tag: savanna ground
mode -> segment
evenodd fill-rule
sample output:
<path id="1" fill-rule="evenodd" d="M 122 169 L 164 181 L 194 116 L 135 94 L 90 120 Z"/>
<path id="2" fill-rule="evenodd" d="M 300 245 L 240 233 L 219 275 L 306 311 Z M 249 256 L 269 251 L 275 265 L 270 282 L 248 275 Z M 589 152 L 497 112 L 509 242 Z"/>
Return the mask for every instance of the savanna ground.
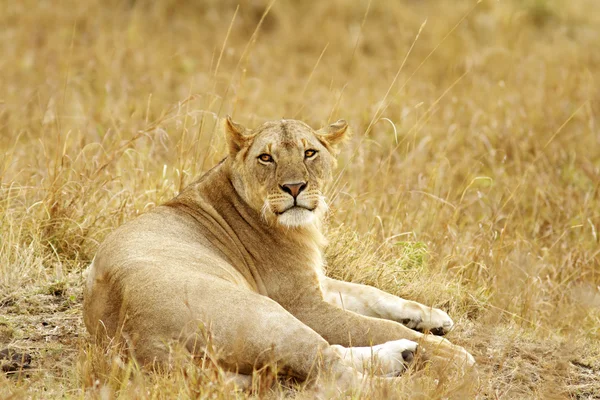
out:
<path id="1" fill-rule="evenodd" d="M 226 154 L 217 119 L 228 113 L 249 126 L 280 117 L 303 119 L 315 128 L 342 117 L 349 121 L 355 133 L 341 156 L 337 179 L 330 189 L 328 274 L 364 283 L 447 310 L 458 326 L 447 338 L 469 349 L 478 361 L 474 375 L 439 370 L 409 371 L 391 388 L 374 388 L 354 397 L 453 398 L 600 398 L 600 69 L 600 11 L 595 0 L 416 1 L 277 1 L 272 7 L 261 1 L 140 0 L 38 1 L 2 1 L 0 17 L 0 346 L 31 355 L 30 368 L 20 373 L 0 374 L 0 398 L 134 398 L 283 396 L 310 397 L 312 392 L 259 378 L 254 394 L 225 391 L 218 370 L 193 365 L 167 374 L 148 374 L 116 353 L 90 345 L 81 318 L 83 272 L 103 237 L 117 226 L 173 196 Z"/>

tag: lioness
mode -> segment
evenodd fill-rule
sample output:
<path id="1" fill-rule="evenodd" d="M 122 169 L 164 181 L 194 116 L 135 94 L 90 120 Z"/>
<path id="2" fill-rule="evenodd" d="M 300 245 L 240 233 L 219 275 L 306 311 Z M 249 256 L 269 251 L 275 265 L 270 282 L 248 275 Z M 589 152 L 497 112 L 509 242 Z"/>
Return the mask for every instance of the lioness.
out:
<path id="1" fill-rule="evenodd" d="M 84 317 L 87 330 L 100 337 L 111 337 L 123 333 L 137 358 L 142 364 L 169 363 L 169 343 L 177 342 L 194 355 L 205 354 L 208 339 L 211 347 L 220 349 L 218 363 L 241 377 L 266 364 L 274 362 L 293 375 L 305 379 L 316 365 L 333 371 L 341 386 L 352 386 L 360 379 L 370 360 L 376 359 L 380 374 L 397 374 L 411 362 L 418 346 L 425 358 L 440 357 L 472 365 L 474 359 L 463 349 L 439 337 L 418 332 L 412 329 L 443 334 L 453 327 L 453 322 L 445 312 L 391 295 L 373 287 L 331 279 L 323 273 L 322 251 L 325 241 L 319 226 L 327 208 L 322 191 L 331 178 L 338 146 L 346 136 L 348 125 L 343 119 L 317 132 L 301 121 L 283 120 L 267 122 L 252 131 L 226 118 L 223 123 L 230 155 L 175 198 L 117 229 L 105 239 L 89 269 L 85 286 Z"/>

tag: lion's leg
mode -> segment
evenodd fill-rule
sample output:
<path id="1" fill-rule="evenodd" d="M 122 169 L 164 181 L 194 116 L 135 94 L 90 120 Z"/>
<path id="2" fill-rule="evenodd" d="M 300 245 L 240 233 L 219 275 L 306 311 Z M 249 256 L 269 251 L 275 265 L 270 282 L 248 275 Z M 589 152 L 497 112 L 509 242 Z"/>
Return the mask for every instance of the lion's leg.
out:
<path id="1" fill-rule="evenodd" d="M 315 375 L 321 369 L 334 375 L 341 386 L 352 386 L 362 379 L 362 374 L 351 366 L 343 362 L 339 349 L 331 346 L 321 336 L 298 320 L 272 299 L 237 287 L 230 283 L 217 279 L 186 276 L 184 281 L 171 276 L 166 278 L 154 277 L 161 282 L 162 292 L 172 294 L 161 297 L 159 301 L 151 294 L 140 292 L 128 300 L 126 306 L 131 311 L 124 328 L 131 339 L 134 353 L 142 363 L 157 361 L 164 364 L 170 357 L 168 342 L 180 343 L 191 353 L 200 357 L 207 355 L 227 370 L 247 375 L 251 375 L 253 370 L 276 365 L 278 370 L 302 379 Z"/>
<path id="2" fill-rule="evenodd" d="M 321 282 L 324 298 L 328 302 L 350 311 L 367 316 L 391 320 L 399 322 L 408 327 L 420 331 L 429 331 L 436 335 L 445 335 L 453 326 L 453 322 L 446 312 L 395 296 L 370 286 L 341 281 L 329 278 L 324 278 Z"/>
<path id="3" fill-rule="evenodd" d="M 322 297 L 309 295 L 298 298 L 293 302 L 285 303 L 284 307 L 290 311 L 295 317 L 313 329 L 330 343 L 350 347 L 357 346 L 362 347 L 380 344 L 401 339 L 406 339 L 418 343 L 422 354 L 427 359 L 437 359 L 444 360 L 461 365 L 471 365 L 475 362 L 473 358 L 464 348 L 454 345 L 447 340 L 437 336 L 419 333 L 395 321 L 365 316 L 339 307 L 325 301 Z"/>

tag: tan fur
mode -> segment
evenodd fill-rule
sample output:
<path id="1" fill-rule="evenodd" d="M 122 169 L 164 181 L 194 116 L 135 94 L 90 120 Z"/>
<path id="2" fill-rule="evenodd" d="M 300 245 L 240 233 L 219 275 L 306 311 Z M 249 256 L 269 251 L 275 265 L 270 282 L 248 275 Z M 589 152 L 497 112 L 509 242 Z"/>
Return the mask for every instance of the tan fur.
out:
<path id="1" fill-rule="evenodd" d="M 399 322 L 421 329 L 448 328 L 452 323 L 443 311 L 436 325 L 430 308 L 403 300 L 373 288 L 331 280 L 322 274 L 322 249 L 325 242 L 319 226 L 327 207 L 321 191 L 330 180 L 335 163 L 334 155 L 347 130 L 347 123 L 340 121 L 323 130 L 315 131 L 301 121 L 285 120 L 268 122 L 253 130 L 248 130 L 227 118 L 224 123 L 230 155 L 174 199 L 122 226 L 105 239 L 89 269 L 85 289 L 84 318 L 88 331 L 100 338 L 125 337 L 137 359 L 144 364 L 169 361 L 169 343 L 179 343 L 195 355 L 205 354 L 209 345 L 220 350 L 217 361 L 227 369 L 248 375 L 255 368 L 273 362 L 300 378 L 306 378 L 316 365 L 335 371 L 341 385 L 354 385 L 360 377 L 360 369 L 348 362 L 346 348 L 386 344 L 375 349 L 385 357 L 388 373 L 411 361 L 403 351 L 415 352 L 416 346 L 406 339 L 417 341 L 426 357 L 434 356 L 472 363 L 472 358 L 467 352 L 443 339 L 413 331 Z M 296 199 L 283 189 L 285 184 L 306 184 Z M 259 156 L 268 151 L 274 162 L 260 161 Z M 304 154 L 310 148 L 318 151 L 310 160 Z M 365 354 L 364 349 L 356 349 L 354 354 Z"/>

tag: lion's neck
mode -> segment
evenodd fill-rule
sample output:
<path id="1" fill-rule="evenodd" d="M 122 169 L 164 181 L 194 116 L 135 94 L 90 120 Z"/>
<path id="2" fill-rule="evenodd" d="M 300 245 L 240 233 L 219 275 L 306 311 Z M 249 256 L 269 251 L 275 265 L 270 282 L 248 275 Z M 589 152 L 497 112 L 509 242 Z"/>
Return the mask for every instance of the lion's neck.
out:
<path id="1" fill-rule="evenodd" d="M 283 291 L 290 284 L 308 280 L 313 283 L 322 272 L 322 250 L 326 242 L 319 223 L 299 228 L 289 228 L 272 225 L 265 221 L 260 213 L 250 207 L 237 192 L 232 183 L 231 174 L 226 161 L 202 177 L 197 183 L 190 185 L 175 201 L 187 203 L 188 207 L 209 215 L 210 223 L 207 218 L 202 219 L 203 223 L 213 225 L 208 227 L 216 237 L 226 235 L 228 240 L 224 242 L 229 254 L 225 254 L 231 261 L 234 267 L 256 282 L 251 282 L 259 292 L 266 291 L 270 297 L 274 297 L 276 292 Z"/>

